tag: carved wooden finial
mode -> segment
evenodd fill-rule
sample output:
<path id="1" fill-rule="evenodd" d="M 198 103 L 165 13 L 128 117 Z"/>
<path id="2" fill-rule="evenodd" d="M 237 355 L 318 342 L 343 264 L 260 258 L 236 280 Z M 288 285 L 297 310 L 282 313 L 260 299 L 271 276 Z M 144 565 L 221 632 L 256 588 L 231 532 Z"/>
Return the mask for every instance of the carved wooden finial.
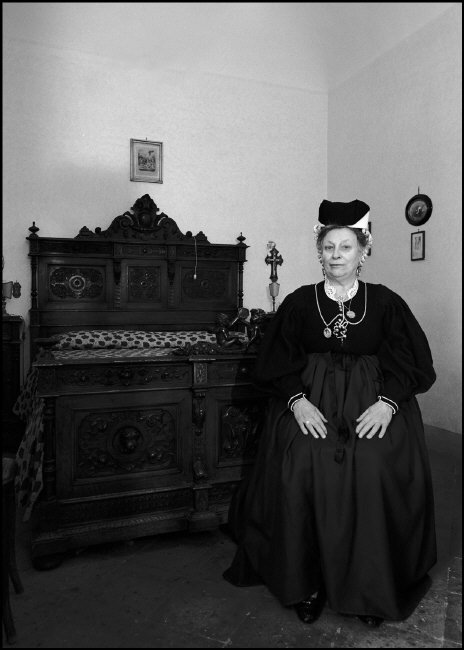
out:
<path id="1" fill-rule="evenodd" d="M 79 234 L 78 236 L 82 237 L 91 236 L 94 234 L 87 226 L 85 226 L 80 229 Z M 98 230 L 97 228 L 96 230 Z"/>
<path id="2" fill-rule="evenodd" d="M 40 229 L 35 225 L 35 221 L 33 221 L 32 226 L 27 229 L 31 232 L 31 236 L 30 234 L 29 238 L 38 238 L 38 235 L 36 234 Z"/>

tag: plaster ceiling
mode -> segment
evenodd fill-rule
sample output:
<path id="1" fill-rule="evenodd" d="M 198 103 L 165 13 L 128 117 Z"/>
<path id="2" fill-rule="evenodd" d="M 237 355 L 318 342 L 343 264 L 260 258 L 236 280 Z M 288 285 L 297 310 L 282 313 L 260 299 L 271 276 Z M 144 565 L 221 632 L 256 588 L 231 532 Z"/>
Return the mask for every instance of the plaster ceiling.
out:
<path id="1" fill-rule="evenodd" d="M 110 58 L 134 67 L 154 70 L 165 69 L 212 73 L 322 91 L 327 91 L 346 80 L 362 68 L 452 7 L 462 3 L 431 2 L 357 3 L 283 3 L 279 2 L 235 3 L 3 3 L 3 38 L 20 40 L 44 46 Z"/>

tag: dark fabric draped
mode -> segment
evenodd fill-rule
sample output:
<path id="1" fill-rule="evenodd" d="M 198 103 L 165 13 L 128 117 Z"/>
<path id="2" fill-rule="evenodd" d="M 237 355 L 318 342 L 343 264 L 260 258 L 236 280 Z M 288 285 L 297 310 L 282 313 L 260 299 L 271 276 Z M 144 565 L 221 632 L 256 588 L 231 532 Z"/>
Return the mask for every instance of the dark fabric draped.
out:
<path id="1" fill-rule="evenodd" d="M 242 482 L 233 499 L 229 513 L 229 524 L 238 544 L 236 557 L 223 576 L 235 585 L 251 585 L 263 580 L 284 605 L 292 605 L 309 596 L 324 582 L 330 607 L 339 613 L 375 615 L 390 620 L 403 620 L 414 610 L 429 585 L 428 571 L 436 561 L 436 551 L 432 483 L 421 415 L 414 396 L 403 402 L 401 410 L 394 416 L 384 438 L 360 439 L 355 435 L 356 418 L 375 401 L 383 382 L 382 362 L 374 355 L 358 355 L 335 352 L 324 352 L 305 355 L 301 381 L 308 398 L 326 415 L 328 435 L 324 440 L 303 435 L 283 398 L 274 397 L 270 400 L 255 467 L 247 480 Z"/>

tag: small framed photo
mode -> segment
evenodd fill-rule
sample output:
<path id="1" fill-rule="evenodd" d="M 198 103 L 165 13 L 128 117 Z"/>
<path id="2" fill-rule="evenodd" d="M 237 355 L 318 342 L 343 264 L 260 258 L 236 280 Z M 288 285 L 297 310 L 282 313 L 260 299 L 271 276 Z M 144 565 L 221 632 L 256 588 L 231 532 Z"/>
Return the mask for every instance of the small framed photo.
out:
<path id="1" fill-rule="evenodd" d="M 130 181 L 136 181 L 162 183 L 162 143 L 144 140 L 130 139 Z"/>
<path id="2" fill-rule="evenodd" d="M 411 234 L 411 261 L 424 260 L 425 258 L 425 231 L 418 231 Z"/>

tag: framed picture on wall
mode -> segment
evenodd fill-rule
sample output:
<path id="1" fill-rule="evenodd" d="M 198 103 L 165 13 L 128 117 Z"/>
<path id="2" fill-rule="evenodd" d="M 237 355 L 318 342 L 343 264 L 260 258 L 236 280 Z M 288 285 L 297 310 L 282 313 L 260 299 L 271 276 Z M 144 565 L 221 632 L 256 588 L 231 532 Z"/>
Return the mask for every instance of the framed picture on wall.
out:
<path id="1" fill-rule="evenodd" d="M 144 140 L 130 139 L 130 181 L 136 181 L 162 183 L 162 143 Z"/>
<path id="2" fill-rule="evenodd" d="M 418 231 L 411 234 L 411 261 L 424 260 L 425 258 L 425 231 Z"/>

